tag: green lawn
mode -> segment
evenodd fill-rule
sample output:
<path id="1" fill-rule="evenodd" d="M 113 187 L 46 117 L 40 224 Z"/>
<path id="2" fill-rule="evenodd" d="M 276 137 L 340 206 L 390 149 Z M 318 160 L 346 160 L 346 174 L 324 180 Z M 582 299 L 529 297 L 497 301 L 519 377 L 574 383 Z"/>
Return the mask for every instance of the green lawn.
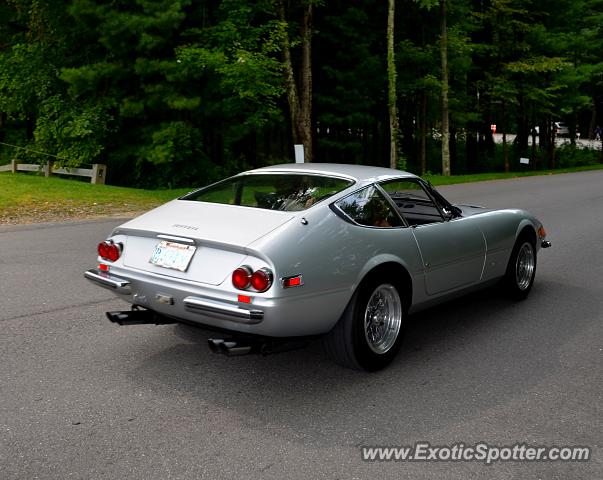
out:
<path id="1" fill-rule="evenodd" d="M 4 172 L 0 174 L 0 224 L 11 224 L 40 222 L 108 216 L 129 216 L 145 211 L 184 194 L 191 189 L 157 190 L 153 191 L 104 185 L 93 185 L 85 182 L 57 177 L 46 178 L 39 175 L 21 173 L 15 174 Z M 440 175 L 428 175 L 424 177 L 435 185 L 443 185 L 513 178 L 526 176 L 554 174 L 603 169 L 603 164 L 598 165 L 555 170 L 515 172 L 507 174 L 503 173 L 490 173 L 444 177 Z"/>
<path id="2" fill-rule="evenodd" d="M 0 224 L 40 222 L 114 215 L 129 215 L 147 210 L 186 193 L 190 189 L 164 190 L 153 191 L 104 185 L 94 185 L 80 181 L 54 177 L 46 178 L 42 176 L 22 173 L 15 174 L 4 172 L 0 174 Z"/>

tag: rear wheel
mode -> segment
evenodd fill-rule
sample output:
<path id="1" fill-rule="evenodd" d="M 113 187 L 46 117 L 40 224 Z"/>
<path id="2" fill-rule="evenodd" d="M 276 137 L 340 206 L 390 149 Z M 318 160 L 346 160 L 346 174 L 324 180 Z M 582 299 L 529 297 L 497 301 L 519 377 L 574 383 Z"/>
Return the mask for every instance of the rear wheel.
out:
<path id="1" fill-rule="evenodd" d="M 401 346 L 406 318 L 405 305 L 398 286 L 388 279 L 372 279 L 361 284 L 351 300 L 343 315 L 332 331 L 326 335 L 324 341 L 327 352 L 335 362 L 345 367 L 373 371 L 381 369 L 388 365 L 393 360 Z"/>
<path id="2" fill-rule="evenodd" d="M 537 256 L 534 242 L 526 235 L 519 237 L 513 249 L 507 268 L 503 283 L 507 292 L 514 298 L 520 300 L 525 299 L 528 295 L 533 285 L 536 271 Z"/>

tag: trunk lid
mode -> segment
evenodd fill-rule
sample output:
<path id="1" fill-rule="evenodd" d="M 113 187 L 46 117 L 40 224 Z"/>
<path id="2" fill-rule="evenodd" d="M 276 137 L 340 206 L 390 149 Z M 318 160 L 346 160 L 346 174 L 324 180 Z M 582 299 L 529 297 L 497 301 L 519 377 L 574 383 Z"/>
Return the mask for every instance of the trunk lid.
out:
<path id="1" fill-rule="evenodd" d="M 245 247 L 296 217 L 294 213 L 228 205 L 182 200 L 174 200 L 127 222 L 118 227 L 113 233 L 127 235 L 123 259 L 125 266 L 162 275 L 215 285 L 222 283 L 241 263 L 247 255 Z M 196 249 L 185 272 L 152 264 L 150 260 L 158 244 L 163 240 L 187 245 L 186 239 L 192 240 Z M 167 236 L 176 238 L 162 238 L 157 235 Z"/>

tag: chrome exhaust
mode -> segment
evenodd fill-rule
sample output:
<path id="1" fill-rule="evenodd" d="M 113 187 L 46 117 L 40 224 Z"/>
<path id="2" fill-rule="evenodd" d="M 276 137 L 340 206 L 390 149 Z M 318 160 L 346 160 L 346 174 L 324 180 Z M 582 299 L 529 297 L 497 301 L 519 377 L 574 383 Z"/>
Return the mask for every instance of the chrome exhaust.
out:
<path id="1" fill-rule="evenodd" d="M 145 309 L 134 309 L 127 311 L 120 311 L 106 312 L 106 316 L 111 322 L 116 323 L 122 326 L 131 325 L 151 324 L 158 325 L 175 323 L 174 321 L 162 316 L 151 310 Z"/>
<path id="2" fill-rule="evenodd" d="M 210 350 L 214 353 L 218 353 L 223 354 L 229 356 L 234 356 L 245 355 L 251 353 L 254 345 L 248 344 L 242 344 L 235 341 L 226 340 L 222 339 L 217 339 L 211 338 L 207 340 Z"/>
<path id="3" fill-rule="evenodd" d="M 229 356 L 234 356 L 250 354 L 260 354 L 264 356 L 272 354 L 285 352 L 306 347 L 310 343 L 306 340 L 276 339 L 272 339 L 266 338 L 262 339 L 246 338 L 244 337 L 239 339 L 235 338 L 231 339 L 212 338 L 208 339 L 208 343 L 210 350 L 214 353 L 223 354 Z"/>

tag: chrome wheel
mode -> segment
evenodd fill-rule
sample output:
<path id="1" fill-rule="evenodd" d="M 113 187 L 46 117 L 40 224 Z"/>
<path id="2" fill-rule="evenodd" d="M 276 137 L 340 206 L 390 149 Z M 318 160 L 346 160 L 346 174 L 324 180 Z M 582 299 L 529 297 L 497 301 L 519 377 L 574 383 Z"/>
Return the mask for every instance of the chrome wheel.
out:
<path id="1" fill-rule="evenodd" d="M 526 242 L 521 246 L 517 256 L 515 274 L 517 287 L 521 290 L 525 290 L 530 286 L 535 268 L 535 259 L 534 248 L 530 242 Z"/>
<path id="2" fill-rule="evenodd" d="M 395 343 L 399 334 L 402 322 L 402 303 L 398 291 L 393 285 L 387 284 L 382 284 L 376 288 L 370 297 L 366 307 L 364 318 L 364 327 L 365 335 L 368 345 L 372 351 L 378 354 L 383 354 L 389 351 Z"/>

